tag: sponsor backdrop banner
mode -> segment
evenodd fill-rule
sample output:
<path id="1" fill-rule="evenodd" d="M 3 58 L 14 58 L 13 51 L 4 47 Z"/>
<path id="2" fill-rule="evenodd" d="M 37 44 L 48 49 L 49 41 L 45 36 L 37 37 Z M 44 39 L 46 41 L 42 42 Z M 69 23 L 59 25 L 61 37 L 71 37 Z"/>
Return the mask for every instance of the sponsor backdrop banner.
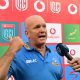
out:
<path id="1" fill-rule="evenodd" d="M 46 42 L 48 46 L 52 49 L 53 49 L 53 52 L 56 52 L 55 47 L 58 43 L 62 43 L 66 44 L 69 48 L 69 53 L 70 53 L 72 57 L 79 57 L 80 55 L 80 0 L 0 0 L 0 57 L 2 57 L 8 48 L 9 46 L 9 41 L 8 37 L 12 37 L 19 36 L 23 39 L 24 42 L 27 42 L 28 40 L 25 35 L 24 32 L 25 31 L 24 26 L 24 22 L 25 18 L 26 18 L 31 15 L 36 14 L 41 15 L 45 20 L 47 25 L 48 37 L 48 38 Z M 68 66 L 67 60 L 64 56 L 63 58 L 63 62 L 64 76 L 64 80 L 80 80 L 80 73 L 76 72 L 74 72 L 72 68 Z"/>

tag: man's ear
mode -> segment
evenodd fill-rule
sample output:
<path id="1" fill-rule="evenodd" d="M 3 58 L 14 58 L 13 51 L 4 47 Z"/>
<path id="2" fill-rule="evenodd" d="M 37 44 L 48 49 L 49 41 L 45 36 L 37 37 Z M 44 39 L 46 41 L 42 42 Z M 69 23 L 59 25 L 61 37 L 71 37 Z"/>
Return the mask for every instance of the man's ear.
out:
<path id="1" fill-rule="evenodd" d="M 29 38 L 29 32 L 27 31 L 25 31 L 25 35 Z"/>
<path id="2" fill-rule="evenodd" d="M 26 37 L 28 34 L 28 32 L 26 30 L 25 33 Z"/>

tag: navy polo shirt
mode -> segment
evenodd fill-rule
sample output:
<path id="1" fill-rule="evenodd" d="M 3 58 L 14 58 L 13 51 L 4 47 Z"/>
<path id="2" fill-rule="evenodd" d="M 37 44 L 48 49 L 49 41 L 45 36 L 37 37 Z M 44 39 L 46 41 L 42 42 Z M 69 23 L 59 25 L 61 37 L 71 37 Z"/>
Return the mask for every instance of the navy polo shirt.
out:
<path id="1" fill-rule="evenodd" d="M 28 48 L 27 49 L 24 47 L 22 47 L 22 49 L 18 51 L 11 64 L 9 69 L 8 76 L 9 78 L 12 74 L 14 76 L 15 80 L 59 80 L 61 79 L 63 75 L 62 74 L 62 65 L 61 67 L 62 63 L 61 58 L 56 52 L 56 54 L 51 51 L 47 46 L 46 49 L 46 53 L 44 57 L 40 54 L 40 52 L 33 48 L 28 44 Z"/>

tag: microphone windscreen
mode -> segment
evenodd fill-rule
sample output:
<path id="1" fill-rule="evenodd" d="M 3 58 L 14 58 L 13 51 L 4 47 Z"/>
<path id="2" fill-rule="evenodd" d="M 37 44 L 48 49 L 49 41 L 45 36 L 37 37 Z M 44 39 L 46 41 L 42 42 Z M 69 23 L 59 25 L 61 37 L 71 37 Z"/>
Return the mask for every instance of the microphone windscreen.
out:
<path id="1" fill-rule="evenodd" d="M 69 52 L 69 48 L 64 44 L 62 43 L 58 43 L 56 47 L 56 49 L 59 54 L 59 55 L 63 56 Z"/>
<path id="2" fill-rule="evenodd" d="M 65 44 L 61 43 L 59 43 L 58 45 L 57 43 L 56 49 L 59 55 L 64 56 L 69 60 L 72 60 L 73 58 L 69 53 L 69 49 Z"/>

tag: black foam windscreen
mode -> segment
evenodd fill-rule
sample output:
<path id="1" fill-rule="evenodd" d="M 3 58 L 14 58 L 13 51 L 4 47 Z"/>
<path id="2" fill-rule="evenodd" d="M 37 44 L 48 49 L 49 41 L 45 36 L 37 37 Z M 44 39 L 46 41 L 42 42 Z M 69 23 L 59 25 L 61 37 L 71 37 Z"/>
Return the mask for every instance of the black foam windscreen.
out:
<path id="1" fill-rule="evenodd" d="M 62 56 L 66 56 L 67 59 L 72 60 L 73 58 L 69 53 L 69 49 L 66 45 L 62 43 L 58 43 L 56 47 L 56 49 L 59 55 Z"/>

